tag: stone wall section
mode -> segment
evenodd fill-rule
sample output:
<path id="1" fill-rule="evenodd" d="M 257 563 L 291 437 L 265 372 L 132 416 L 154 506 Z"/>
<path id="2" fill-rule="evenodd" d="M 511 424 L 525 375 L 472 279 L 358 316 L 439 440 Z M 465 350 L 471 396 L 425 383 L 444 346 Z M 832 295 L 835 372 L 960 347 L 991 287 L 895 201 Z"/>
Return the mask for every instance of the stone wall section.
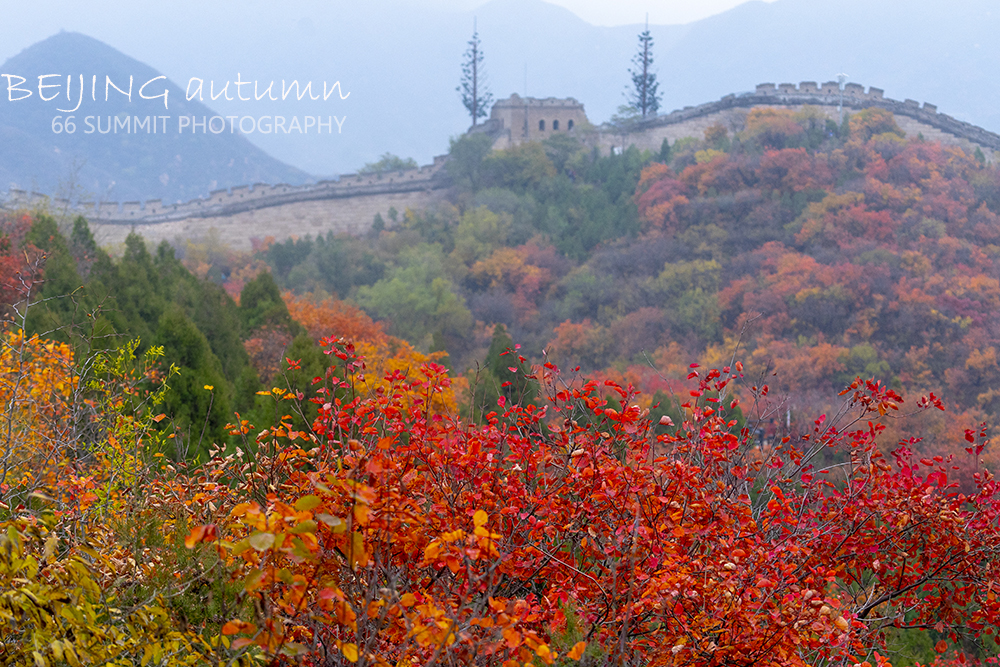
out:
<path id="1" fill-rule="evenodd" d="M 608 124 L 600 126 L 595 144 L 605 149 L 633 144 L 642 149 L 658 151 L 664 137 L 673 142 L 682 137 L 702 137 L 705 129 L 720 122 L 731 132 L 738 130 L 747 112 L 753 107 L 768 107 L 798 109 L 805 105 L 814 105 L 836 121 L 841 106 L 845 115 L 868 108 L 885 108 L 893 113 L 899 126 L 912 139 L 922 134 L 925 140 L 960 146 L 972 152 L 979 147 L 988 161 L 993 162 L 1000 151 L 1000 135 L 944 114 L 938 113 L 935 105 L 909 99 L 900 101 L 884 97 L 884 91 L 871 86 L 867 92 L 861 84 L 846 83 L 842 94 L 836 81 L 819 84 L 806 81 L 798 85 L 787 83 L 776 85 L 771 83 L 759 84 L 754 92 L 726 96 L 717 101 L 678 110 L 640 123 L 625 136 Z"/>
<path id="2" fill-rule="evenodd" d="M 252 238 L 263 239 L 270 235 L 280 241 L 287 238 L 325 235 L 329 232 L 359 235 L 369 230 L 376 214 L 380 214 L 389 225 L 388 210 L 395 207 L 401 217 L 406 209 L 422 210 L 432 206 L 442 200 L 445 188 L 407 192 L 365 194 L 335 199 L 320 199 L 291 202 L 283 205 L 249 209 L 229 214 L 133 224 L 90 220 L 89 225 L 98 244 L 102 246 L 115 246 L 122 243 L 133 229 L 151 243 L 203 237 L 211 231 L 223 243 L 237 250 L 250 250 Z"/>
<path id="3" fill-rule="evenodd" d="M 301 186 L 257 184 L 213 191 L 207 197 L 166 205 L 159 199 L 142 202 L 77 202 L 68 210 L 72 214 L 84 214 L 91 220 L 108 224 L 137 224 L 150 225 L 191 219 L 224 217 L 250 211 L 302 202 L 326 200 L 347 200 L 352 198 L 380 195 L 419 193 L 447 187 L 448 181 L 444 168 L 445 156 L 438 156 L 432 164 L 414 169 L 378 174 L 371 173 L 342 175 L 336 180 L 325 180 Z M 49 197 L 41 193 L 11 189 L 6 199 L 6 208 L 30 208 L 52 204 Z"/>

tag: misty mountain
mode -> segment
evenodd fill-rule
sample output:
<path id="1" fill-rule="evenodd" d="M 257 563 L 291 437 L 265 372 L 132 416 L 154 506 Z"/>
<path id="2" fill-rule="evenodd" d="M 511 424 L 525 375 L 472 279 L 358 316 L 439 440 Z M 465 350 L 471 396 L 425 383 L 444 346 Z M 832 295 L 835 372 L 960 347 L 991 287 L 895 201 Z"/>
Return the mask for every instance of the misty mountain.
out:
<path id="1" fill-rule="evenodd" d="M 218 87 L 237 78 L 261 82 L 340 83 L 347 99 L 256 101 L 205 99 L 205 104 L 222 115 L 335 114 L 344 120 L 341 130 L 330 135 L 250 134 L 247 139 L 280 160 L 321 177 L 350 172 L 387 151 L 425 163 L 448 149 L 448 139 L 464 132 L 470 123 L 457 94 L 462 56 L 476 18 L 484 52 L 488 85 L 498 100 L 514 92 L 539 97 L 574 97 L 583 103 L 592 122 L 606 121 L 623 102 L 630 61 L 636 49 L 641 16 L 631 25 L 609 28 L 590 25 L 565 9 L 537 0 L 492 0 L 472 11 L 418 8 L 403 0 L 290 0 L 279 5 L 270 0 L 248 0 L 211 3 L 189 0 L 147 5 L 137 12 L 126 0 L 104 0 L 101 13 L 69 0 L 39 0 L 7 7 L 0 42 L 13 52 L 62 28 L 82 31 L 161 70 L 183 89 L 194 76 Z M 888 97 L 933 102 L 940 111 L 995 131 L 1000 130 L 1000 109 L 994 103 L 992 69 L 1000 59 L 1000 11 L 988 0 L 940 3 L 929 0 L 777 0 L 771 3 L 752 1 L 718 15 L 685 25 L 653 26 L 655 65 L 663 95 L 661 112 L 709 101 L 730 93 L 748 91 L 761 82 L 827 81 L 844 71 L 851 81 L 883 88 Z"/>
<path id="2" fill-rule="evenodd" d="M 186 101 L 184 92 L 154 69 L 88 36 L 64 31 L 34 45 L 2 64 L 3 100 L 0 104 L 0 191 L 13 186 L 50 195 L 108 201 L 159 199 L 170 202 L 206 195 L 210 190 L 254 182 L 303 182 L 308 175 L 273 158 L 228 127 L 217 134 L 192 124 L 216 114 L 196 100 Z M 38 89 L 38 75 L 60 74 L 43 80 L 44 89 Z M 179 131 L 181 116 L 188 118 L 187 132 Z M 224 127 L 218 118 L 213 129 Z"/>

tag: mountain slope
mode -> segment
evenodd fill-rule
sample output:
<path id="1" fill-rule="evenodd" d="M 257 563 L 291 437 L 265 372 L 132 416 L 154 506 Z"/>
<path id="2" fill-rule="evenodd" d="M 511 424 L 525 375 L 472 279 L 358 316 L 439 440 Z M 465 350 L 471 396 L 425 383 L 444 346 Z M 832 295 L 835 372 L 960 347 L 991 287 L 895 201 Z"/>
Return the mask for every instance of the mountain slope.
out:
<path id="1" fill-rule="evenodd" d="M 156 70 L 88 36 L 64 31 L 38 43 L 5 62 L 0 71 L 28 79 L 13 92 L 8 92 L 6 78 L 0 112 L 0 191 L 15 186 L 50 194 L 108 201 L 159 199 L 171 202 L 201 196 L 214 189 L 255 182 L 303 182 L 309 175 L 272 158 L 237 133 L 178 132 L 179 116 L 212 117 L 215 113 L 197 100 L 185 101 L 185 93 L 172 83 L 164 81 Z M 71 110 L 80 104 L 74 115 L 75 132 L 54 132 L 53 118 L 72 115 L 59 110 Z M 38 75 L 60 73 L 44 83 L 60 87 L 42 90 L 46 97 L 60 96 L 43 102 L 38 91 Z M 144 93 L 148 98 L 167 92 L 167 109 L 162 99 L 139 99 L 140 86 L 151 81 Z M 132 100 L 107 84 L 108 76 L 113 85 L 127 92 L 132 77 Z M 68 100 L 66 93 L 66 75 L 72 75 Z M 81 72 L 83 76 L 84 99 L 79 99 Z M 153 121 L 153 117 L 170 116 L 170 120 Z M 138 117 L 142 130 L 131 126 Z M 20 90 L 32 91 L 30 98 Z"/>

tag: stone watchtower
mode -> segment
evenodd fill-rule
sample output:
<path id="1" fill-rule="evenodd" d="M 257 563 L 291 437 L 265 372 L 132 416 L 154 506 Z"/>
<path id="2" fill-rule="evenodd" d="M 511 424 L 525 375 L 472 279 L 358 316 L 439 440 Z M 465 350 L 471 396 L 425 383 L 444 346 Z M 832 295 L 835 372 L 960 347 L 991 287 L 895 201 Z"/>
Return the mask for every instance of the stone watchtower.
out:
<path id="1" fill-rule="evenodd" d="M 583 105 L 572 98 L 561 99 L 551 98 L 540 99 L 529 97 L 521 97 L 515 93 L 509 98 L 497 101 L 493 106 L 490 118 L 472 131 L 486 132 L 494 137 L 494 148 L 506 148 L 523 142 L 540 141 L 558 133 L 571 132 L 588 124 Z"/>

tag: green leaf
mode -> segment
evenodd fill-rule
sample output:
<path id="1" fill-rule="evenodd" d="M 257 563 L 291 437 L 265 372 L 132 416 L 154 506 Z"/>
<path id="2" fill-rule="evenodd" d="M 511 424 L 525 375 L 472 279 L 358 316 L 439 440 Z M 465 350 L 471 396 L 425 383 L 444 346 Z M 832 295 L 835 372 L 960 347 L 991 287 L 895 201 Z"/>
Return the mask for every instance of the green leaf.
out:
<path id="1" fill-rule="evenodd" d="M 233 545 L 231 553 L 234 555 L 239 555 L 246 551 L 246 550 L 250 548 L 249 540 L 245 539 L 240 541 Z"/>
<path id="2" fill-rule="evenodd" d="M 244 589 L 248 592 L 252 592 L 258 588 L 263 575 L 262 571 L 258 569 L 253 569 L 244 581 Z"/>
<path id="3" fill-rule="evenodd" d="M 301 498 L 295 502 L 294 507 L 297 511 L 310 511 L 322 503 L 321 499 L 315 495 L 308 495 Z"/>
<path id="4" fill-rule="evenodd" d="M 265 532 L 256 532 L 248 539 L 250 546 L 251 546 L 258 551 L 264 551 L 270 548 L 274 544 L 275 540 L 274 534 Z"/>
<path id="5" fill-rule="evenodd" d="M 314 533 L 317 527 L 316 521 L 310 520 L 299 522 L 290 532 L 294 534 Z"/>
<path id="6" fill-rule="evenodd" d="M 315 515 L 317 519 L 332 528 L 334 533 L 340 534 L 346 531 L 346 524 L 343 519 L 329 514 L 322 513 Z"/>

